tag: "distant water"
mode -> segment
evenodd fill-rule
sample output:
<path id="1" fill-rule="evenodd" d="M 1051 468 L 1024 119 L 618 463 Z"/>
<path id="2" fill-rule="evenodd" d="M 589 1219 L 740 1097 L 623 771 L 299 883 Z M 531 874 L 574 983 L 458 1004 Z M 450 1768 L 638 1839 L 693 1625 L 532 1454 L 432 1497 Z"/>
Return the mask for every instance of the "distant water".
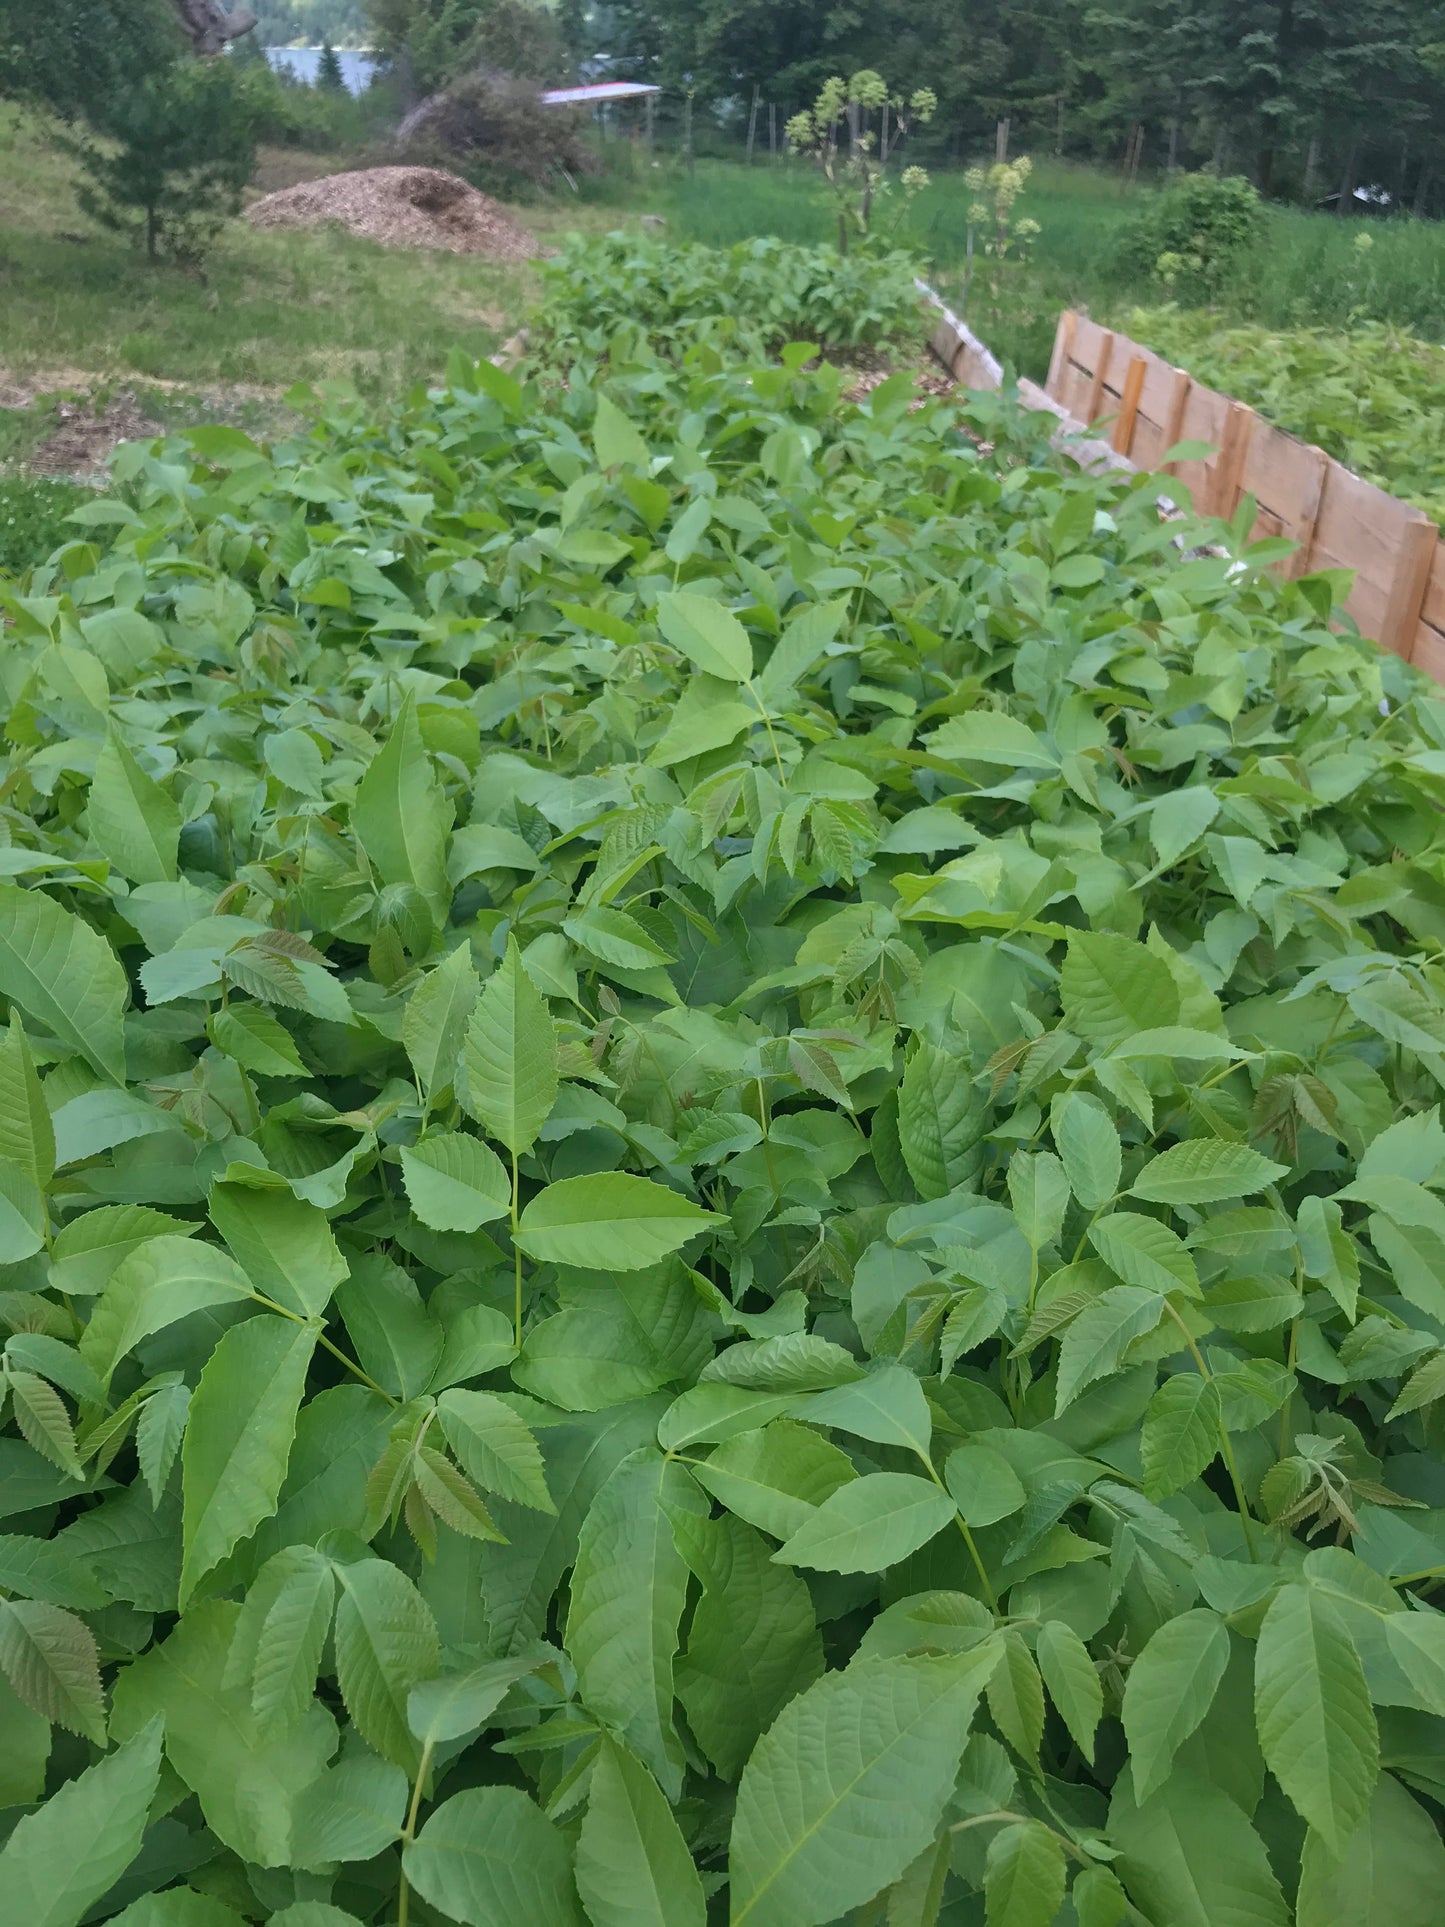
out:
<path id="1" fill-rule="evenodd" d="M 297 80 L 315 85 L 322 48 L 269 47 L 264 50 L 269 64 L 277 71 L 289 70 Z M 354 50 L 336 49 L 347 90 L 354 95 L 360 94 L 369 84 L 378 62 L 374 53 Z"/>

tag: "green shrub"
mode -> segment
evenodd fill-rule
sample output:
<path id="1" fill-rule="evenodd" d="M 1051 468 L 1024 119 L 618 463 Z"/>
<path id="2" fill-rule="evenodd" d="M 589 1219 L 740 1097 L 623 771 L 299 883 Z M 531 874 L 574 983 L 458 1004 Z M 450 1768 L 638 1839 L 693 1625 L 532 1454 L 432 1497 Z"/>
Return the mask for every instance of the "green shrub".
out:
<path id="1" fill-rule="evenodd" d="M 120 456 L 119 489 L 21 597 L 7 592 L 5 858 L 0 900 L 4 1483 L 0 1616 L 4 1797 L 21 1815 L 0 1856 L 9 1917 L 481 1923 L 781 1927 L 907 1918 L 1000 1923 L 1432 1921 L 1445 1880 L 1438 1824 L 1445 1717 L 1441 1447 L 1445 1397 L 1441 701 L 1403 665 L 1332 627 L 1331 579 L 1277 582 L 1241 528 L 1160 525 L 1154 480 L 1081 475 L 1004 397 L 914 408 L 906 376 L 842 406 L 843 372 L 696 353 L 683 367 L 618 346 L 605 384 L 468 365 L 379 415 L 335 389 L 312 430 L 270 451 L 217 426 Z"/>
<path id="2" fill-rule="evenodd" d="M 1257 190 L 1244 178 L 1199 174 L 1187 175 L 1143 201 L 1137 213 L 1122 227 L 1116 246 L 1124 270 L 1141 276 L 1152 274 L 1185 299 L 1207 298 L 1216 293 L 1240 258 L 1263 235 L 1265 214 Z"/>

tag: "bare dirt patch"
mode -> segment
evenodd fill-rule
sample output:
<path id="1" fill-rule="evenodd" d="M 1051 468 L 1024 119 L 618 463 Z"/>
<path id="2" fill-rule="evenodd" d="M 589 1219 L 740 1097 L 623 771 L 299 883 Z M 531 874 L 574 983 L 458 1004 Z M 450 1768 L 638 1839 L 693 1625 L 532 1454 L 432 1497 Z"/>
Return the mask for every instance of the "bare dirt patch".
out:
<path id="1" fill-rule="evenodd" d="M 391 246 L 435 249 L 505 261 L 524 261 L 542 252 L 541 243 L 494 202 L 457 176 L 435 168 L 394 166 L 338 174 L 298 184 L 258 200 L 246 210 L 245 219 L 258 228 L 309 227 L 335 221 L 353 234 Z"/>
<path id="2" fill-rule="evenodd" d="M 28 465 L 32 472 L 44 476 L 96 480 L 102 475 L 107 458 L 120 442 L 153 438 L 162 426 L 130 390 L 114 394 L 98 406 L 85 397 L 61 399 L 52 411 L 56 426 L 34 447 Z"/>

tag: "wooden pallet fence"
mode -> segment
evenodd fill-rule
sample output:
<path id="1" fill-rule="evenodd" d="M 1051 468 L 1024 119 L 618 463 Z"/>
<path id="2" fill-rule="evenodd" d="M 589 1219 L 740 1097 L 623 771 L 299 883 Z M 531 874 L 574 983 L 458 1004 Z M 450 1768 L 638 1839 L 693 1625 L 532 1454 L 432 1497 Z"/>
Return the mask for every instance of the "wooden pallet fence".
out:
<path id="1" fill-rule="evenodd" d="M 919 279 L 915 284 L 935 312 L 936 320 L 929 344 L 932 354 L 962 386 L 996 391 L 1003 386 L 1003 371 L 1000 363 L 960 317 L 956 316 L 927 283 Z M 1060 424 L 1052 439 L 1058 446 L 1067 441 L 1070 454 L 1086 469 L 1132 469 L 1135 464 L 1115 451 L 1107 440 L 1088 437 L 1083 421 L 1073 416 L 1050 392 L 1023 378 L 1018 383 L 1019 398 L 1026 407 L 1054 415 Z"/>
<path id="2" fill-rule="evenodd" d="M 1445 683 L 1445 544 L 1429 516 L 1358 477 L 1331 457 L 1263 420 L 1250 407 L 1206 387 L 1149 349 L 1072 311 L 1064 311 L 1057 330 L 1045 391 L 1066 414 L 1108 434 L 1111 448 L 1139 468 L 1159 468 L 1167 450 L 1181 442 L 1206 442 L 1214 453 L 1168 465 L 1201 513 L 1229 517 L 1247 494 L 1257 502 L 1255 536 L 1283 535 L 1298 545 L 1285 570 L 1294 575 L 1329 568 L 1350 569 L 1355 579 L 1345 607 L 1359 628 L 1436 679 Z"/>

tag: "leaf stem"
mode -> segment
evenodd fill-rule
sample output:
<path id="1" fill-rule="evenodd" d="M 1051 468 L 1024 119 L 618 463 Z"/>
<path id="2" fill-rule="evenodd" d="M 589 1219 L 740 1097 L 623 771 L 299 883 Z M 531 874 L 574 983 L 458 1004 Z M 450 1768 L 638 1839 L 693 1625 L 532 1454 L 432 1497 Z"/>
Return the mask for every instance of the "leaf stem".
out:
<path id="1" fill-rule="evenodd" d="M 780 751 L 770 715 L 755 686 L 753 679 L 749 678 L 746 686 L 761 715 L 770 744 L 780 786 L 783 790 L 787 790 L 787 780 L 781 760 Z"/>
<path id="2" fill-rule="evenodd" d="M 510 1218 L 514 1258 L 514 1343 L 519 1353 L 522 1345 L 523 1302 L 522 1253 L 517 1239 L 519 1226 L 518 1194 L 519 1184 L 517 1151 L 513 1148 L 511 1152 L 511 1185 Z"/>
<path id="3" fill-rule="evenodd" d="M 350 1372 L 393 1407 L 398 1406 L 400 1401 L 388 1392 L 359 1365 L 330 1340 L 323 1329 L 317 1329 L 317 1342 Z M 316 1322 L 271 1299 L 264 1294 L 253 1290 L 250 1295 L 254 1301 L 266 1309 L 292 1321 L 304 1325 Z"/>
<path id="4" fill-rule="evenodd" d="M 1251 1562 L 1258 1562 L 1258 1550 L 1252 1531 L 1252 1516 L 1245 1497 L 1231 1439 L 1221 1413 L 1217 1426 L 1222 1456 L 1233 1488 L 1245 1543 Z M 1178 1310 L 1166 1295 L 1164 1305 L 1181 1330 L 1200 1376 L 1208 1383 L 1213 1376 L 1194 1338 Z"/>
<path id="5" fill-rule="evenodd" d="M 433 1742 L 428 1738 L 423 1745 L 405 1824 L 401 1836 L 403 1849 L 414 1840 L 420 1803 L 433 1749 Z M 397 1927 L 408 1927 L 409 1909 L 409 1885 L 403 1861 L 399 1879 Z"/>
<path id="6" fill-rule="evenodd" d="M 918 1454 L 932 1480 L 954 1505 L 956 1521 L 974 1566 L 989 1608 L 997 1616 L 999 1612 L 999 1600 L 970 1528 L 965 1520 L 927 1453 L 920 1450 Z"/>

